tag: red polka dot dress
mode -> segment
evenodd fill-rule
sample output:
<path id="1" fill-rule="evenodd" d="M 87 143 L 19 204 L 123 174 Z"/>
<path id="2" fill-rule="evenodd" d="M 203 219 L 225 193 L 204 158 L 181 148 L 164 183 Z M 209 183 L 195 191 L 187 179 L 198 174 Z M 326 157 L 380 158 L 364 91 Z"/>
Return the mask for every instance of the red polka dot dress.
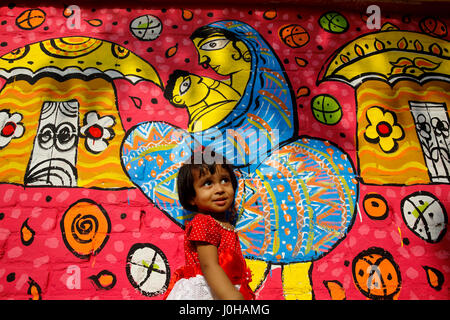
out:
<path id="1" fill-rule="evenodd" d="M 244 260 L 242 253 L 238 235 L 234 230 L 226 228 L 209 215 L 201 214 L 197 214 L 186 226 L 184 239 L 185 259 L 185 265 L 177 270 L 173 276 L 165 297 L 168 300 L 212 300 L 214 297 L 201 271 L 200 264 L 196 247 L 196 241 L 203 242 L 216 246 L 218 251 L 219 263 L 235 286 L 243 295 L 245 299 L 254 299 L 254 294 L 251 290 L 248 285 L 251 280 L 251 274 Z"/>

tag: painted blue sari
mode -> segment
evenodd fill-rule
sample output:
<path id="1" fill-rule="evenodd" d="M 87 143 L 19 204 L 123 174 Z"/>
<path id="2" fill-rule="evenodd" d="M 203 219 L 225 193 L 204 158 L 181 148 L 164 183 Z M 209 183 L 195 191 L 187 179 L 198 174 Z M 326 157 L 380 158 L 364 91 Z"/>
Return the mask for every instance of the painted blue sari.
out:
<path id="1" fill-rule="evenodd" d="M 283 142 L 288 140 L 297 134 L 297 118 L 294 100 L 290 84 L 283 67 L 272 49 L 256 30 L 243 22 L 235 21 L 219 21 L 207 26 L 222 29 L 232 33 L 248 47 L 251 55 L 251 70 L 250 77 L 242 97 L 232 112 L 221 122 L 212 128 L 200 132 L 192 133 L 193 138 L 204 146 L 209 146 L 217 152 L 223 155 L 237 167 L 248 173 L 252 172 L 267 156 Z"/>

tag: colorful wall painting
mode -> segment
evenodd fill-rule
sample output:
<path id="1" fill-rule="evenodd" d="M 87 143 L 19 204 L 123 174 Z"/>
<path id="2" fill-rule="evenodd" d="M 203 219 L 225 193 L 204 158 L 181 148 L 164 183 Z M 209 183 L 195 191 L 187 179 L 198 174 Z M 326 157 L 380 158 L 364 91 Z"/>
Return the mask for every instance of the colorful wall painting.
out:
<path id="1" fill-rule="evenodd" d="M 364 8 L 326 8 L 320 6 L 243 7 L 206 7 L 150 6 L 36 5 L 11 3 L 0 7 L 1 33 L 0 62 L 0 296 L 4 299 L 161 299 L 175 269 L 183 264 L 183 227 L 193 214 L 180 208 L 175 187 L 177 168 L 199 148 L 220 153 L 235 164 L 239 181 L 236 199 L 237 227 L 244 255 L 253 273 L 252 286 L 259 299 L 371 299 L 375 300 L 448 299 L 449 237 L 447 233 L 450 177 L 448 108 L 450 87 L 449 42 L 447 28 L 450 18 L 437 11 L 427 17 L 404 6 L 401 11 L 385 12 L 381 6 L 380 27 L 374 31 Z"/>

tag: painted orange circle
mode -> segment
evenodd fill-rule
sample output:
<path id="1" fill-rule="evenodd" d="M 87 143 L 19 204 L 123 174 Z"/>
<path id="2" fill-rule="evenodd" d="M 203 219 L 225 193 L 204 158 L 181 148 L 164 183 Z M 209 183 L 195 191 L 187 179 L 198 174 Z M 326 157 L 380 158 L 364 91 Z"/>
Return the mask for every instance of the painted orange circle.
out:
<path id="1" fill-rule="evenodd" d="M 285 26 L 280 29 L 279 32 L 280 39 L 288 46 L 293 48 L 297 48 L 301 47 L 305 45 L 309 42 L 309 35 L 305 29 L 299 25 L 293 24 L 291 25 Z"/>
<path id="2" fill-rule="evenodd" d="M 436 37 L 442 37 L 440 38 L 447 36 L 447 28 L 446 24 L 442 21 L 438 19 L 430 17 L 429 18 L 425 18 L 420 21 L 419 25 L 422 31 Z"/>
<path id="3" fill-rule="evenodd" d="M 76 256 L 83 259 L 88 259 L 89 256 L 98 254 L 107 242 L 111 228 L 110 220 L 106 212 L 102 207 L 91 200 L 87 199 L 82 199 L 72 205 L 64 214 L 61 220 L 60 225 L 64 242 L 67 248 Z"/>
<path id="4" fill-rule="evenodd" d="M 16 24 L 19 28 L 27 30 L 35 29 L 44 23 L 46 16 L 45 12 L 40 9 L 29 9 L 24 11 L 18 16 L 16 20 Z"/>
<path id="5" fill-rule="evenodd" d="M 366 194 L 363 200 L 363 207 L 367 215 L 371 218 L 377 220 L 381 220 L 386 218 L 388 214 L 388 207 L 387 202 L 384 197 L 376 193 L 370 193 Z"/>
<path id="6" fill-rule="evenodd" d="M 361 293 L 370 299 L 381 300 L 387 300 L 396 298 L 401 288 L 401 276 L 398 265 L 395 262 L 391 254 L 383 249 L 376 247 L 372 247 L 360 253 L 353 261 L 353 276 L 355 284 Z"/>

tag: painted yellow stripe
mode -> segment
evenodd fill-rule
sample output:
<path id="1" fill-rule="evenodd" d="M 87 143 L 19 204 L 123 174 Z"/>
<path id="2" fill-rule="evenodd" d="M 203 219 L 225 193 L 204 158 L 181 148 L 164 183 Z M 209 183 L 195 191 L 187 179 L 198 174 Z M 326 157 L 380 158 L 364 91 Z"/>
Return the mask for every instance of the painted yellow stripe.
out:
<path id="1" fill-rule="evenodd" d="M 369 156 L 384 160 L 404 157 L 407 153 L 411 153 L 413 154 L 418 153 L 422 153 L 422 150 L 419 144 L 416 143 L 411 141 L 409 147 L 400 148 L 396 152 L 389 154 L 387 154 L 383 152 L 378 151 L 371 145 L 367 145 L 360 147 L 358 152 L 360 159 L 364 156 Z"/>
<path id="2" fill-rule="evenodd" d="M 405 176 L 412 175 L 411 170 L 424 171 L 428 171 L 427 167 L 423 164 L 419 162 L 415 161 L 409 161 L 400 167 L 392 168 L 388 168 L 378 163 L 372 162 L 374 163 L 367 163 L 361 166 L 361 175 L 366 175 L 367 171 L 374 172 L 381 175 L 387 175 L 391 176 L 395 174 L 397 176 L 401 175 L 404 172 Z"/>

